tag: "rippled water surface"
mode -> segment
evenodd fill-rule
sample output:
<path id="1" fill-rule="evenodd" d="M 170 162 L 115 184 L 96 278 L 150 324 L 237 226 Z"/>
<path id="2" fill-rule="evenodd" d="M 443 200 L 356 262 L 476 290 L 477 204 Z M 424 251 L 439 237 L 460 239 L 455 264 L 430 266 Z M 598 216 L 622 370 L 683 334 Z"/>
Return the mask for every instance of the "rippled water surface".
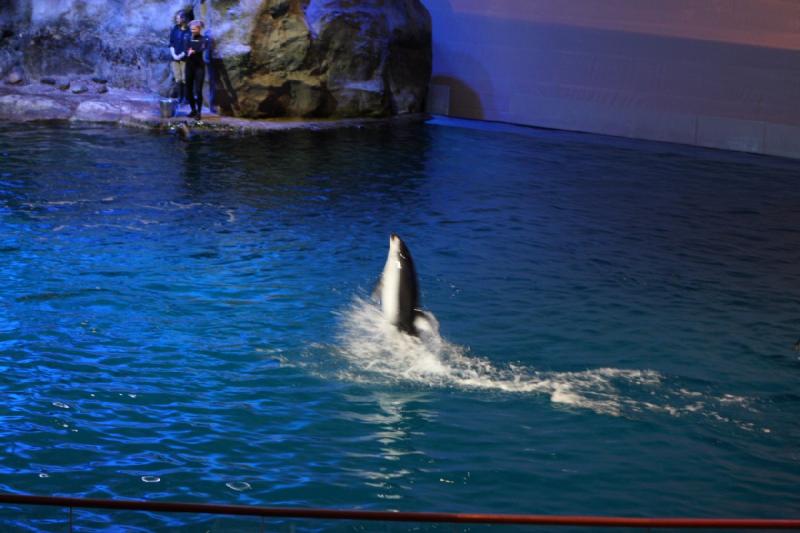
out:
<path id="1" fill-rule="evenodd" d="M 417 511 L 567 514 L 793 517 L 800 507 L 800 353 L 793 348 L 800 335 L 800 164 L 778 159 L 546 132 L 514 133 L 418 124 L 322 132 L 289 132 L 235 139 L 197 137 L 187 144 L 172 136 L 103 127 L 0 127 L 0 491 L 92 497 Z M 399 232 L 415 255 L 424 306 L 439 320 L 439 333 L 408 338 L 387 327 L 369 295 L 385 261 L 389 232 Z M 85 512 L 75 512 L 77 530 L 243 530 L 258 523 L 198 516 Z M 0 529 L 51 530 L 64 524 L 65 510 L 0 508 Z M 298 524 L 299 529 L 373 530 L 369 524 Z"/>

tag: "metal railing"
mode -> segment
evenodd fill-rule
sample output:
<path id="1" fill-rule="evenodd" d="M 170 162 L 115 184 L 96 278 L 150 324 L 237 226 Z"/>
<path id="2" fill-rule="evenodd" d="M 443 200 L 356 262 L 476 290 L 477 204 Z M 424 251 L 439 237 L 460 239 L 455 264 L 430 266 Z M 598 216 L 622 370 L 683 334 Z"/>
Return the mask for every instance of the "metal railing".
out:
<path id="1" fill-rule="evenodd" d="M 712 518 L 653 518 L 504 514 L 370 511 L 309 508 L 293 508 L 171 502 L 156 502 L 136 500 L 115 500 L 10 494 L 0 494 L 0 504 L 61 507 L 69 509 L 69 521 L 71 530 L 73 509 L 84 508 L 171 513 L 184 513 L 275 518 L 318 519 L 339 520 L 471 524 L 593 527 L 725 529 L 789 529 L 800 530 L 800 519 Z"/>

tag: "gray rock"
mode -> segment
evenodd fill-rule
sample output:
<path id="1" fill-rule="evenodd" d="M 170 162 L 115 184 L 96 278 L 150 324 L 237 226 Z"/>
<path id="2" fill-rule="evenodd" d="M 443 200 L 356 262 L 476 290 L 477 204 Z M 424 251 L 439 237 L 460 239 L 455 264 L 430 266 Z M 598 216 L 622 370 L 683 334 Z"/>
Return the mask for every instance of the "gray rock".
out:
<path id="1" fill-rule="evenodd" d="M 79 84 L 71 88 L 71 92 L 75 94 L 82 94 L 88 92 L 88 87 L 84 84 Z"/>
<path id="2" fill-rule="evenodd" d="M 118 122 L 125 116 L 130 114 L 131 110 L 123 105 L 91 100 L 87 100 L 79 104 L 71 120 L 79 121 L 102 122 Z"/>
<path id="3" fill-rule="evenodd" d="M 98 87 L 97 86 L 96 93 L 99 94 L 103 94 L 108 93 L 108 88 L 106 85 L 102 85 Z"/>
<path id="4" fill-rule="evenodd" d="M 55 86 L 57 82 L 55 78 L 48 77 L 44 77 L 40 79 L 41 84 L 51 85 Z"/>
<path id="5" fill-rule="evenodd" d="M 12 121 L 63 120 L 71 117 L 72 111 L 70 107 L 53 99 L 47 97 L 16 94 L 9 94 L 0 97 L 0 118 Z"/>
<path id="6" fill-rule="evenodd" d="M 7 74 L 5 79 L 5 83 L 9 85 L 19 85 L 23 83 L 24 79 L 24 72 L 19 68 L 15 67 Z"/>
<path id="7" fill-rule="evenodd" d="M 69 90 L 71 85 L 70 81 L 66 80 L 67 81 L 61 81 L 57 83 L 57 88 L 63 91 L 65 91 Z"/>

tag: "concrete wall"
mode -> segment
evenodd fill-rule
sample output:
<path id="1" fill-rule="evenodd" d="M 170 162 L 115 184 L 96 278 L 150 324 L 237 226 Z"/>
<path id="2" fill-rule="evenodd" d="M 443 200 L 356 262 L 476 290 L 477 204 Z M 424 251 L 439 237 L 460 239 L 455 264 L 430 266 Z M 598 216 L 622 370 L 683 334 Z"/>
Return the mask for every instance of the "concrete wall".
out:
<path id="1" fill-rule="evenodd" d="M 800 157 L 800 0 L 423 0 L 432 14 L 435 51 L 430 109 L 455 116 L 674 142 L 795 157 Z M 441 107 L 449 90 L 449 110 Z"/>

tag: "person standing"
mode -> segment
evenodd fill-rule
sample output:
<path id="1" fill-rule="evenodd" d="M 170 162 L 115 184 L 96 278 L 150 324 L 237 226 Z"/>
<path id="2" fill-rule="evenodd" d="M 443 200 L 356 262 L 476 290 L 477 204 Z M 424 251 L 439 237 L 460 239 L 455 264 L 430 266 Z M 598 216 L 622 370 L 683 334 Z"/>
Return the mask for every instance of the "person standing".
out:
<path id="1" fill-rule="evenodd" d="M 186 55 L 186 81 L 189 103 L 191 107 L 191 112 L 188 116 L 200 120 L 203 100 L 203 87 L 206 65 L 210 59 L 210 42 L 208 37 L 203 35 L 204 23 L 200 20 L 194 20 L 189 23 L 190 34 L 184 38 L 184 47 Z"/>
<path id="2" fill-rule="evenodd" d="M 170 33 L 170 37 L 169 41 L 172 58 L 171 67 L 174 83 L 172 91 L 172 97 L 178 99 L 180 103 L 185 103 L 186 99 L 186 94 L 185 90 L 186 82 L 186 66 L 185 41 L 190 32 L 188 27 L 186 14 L 182 11 L 178 11 L 175 15 L 175 24 Z"/>

